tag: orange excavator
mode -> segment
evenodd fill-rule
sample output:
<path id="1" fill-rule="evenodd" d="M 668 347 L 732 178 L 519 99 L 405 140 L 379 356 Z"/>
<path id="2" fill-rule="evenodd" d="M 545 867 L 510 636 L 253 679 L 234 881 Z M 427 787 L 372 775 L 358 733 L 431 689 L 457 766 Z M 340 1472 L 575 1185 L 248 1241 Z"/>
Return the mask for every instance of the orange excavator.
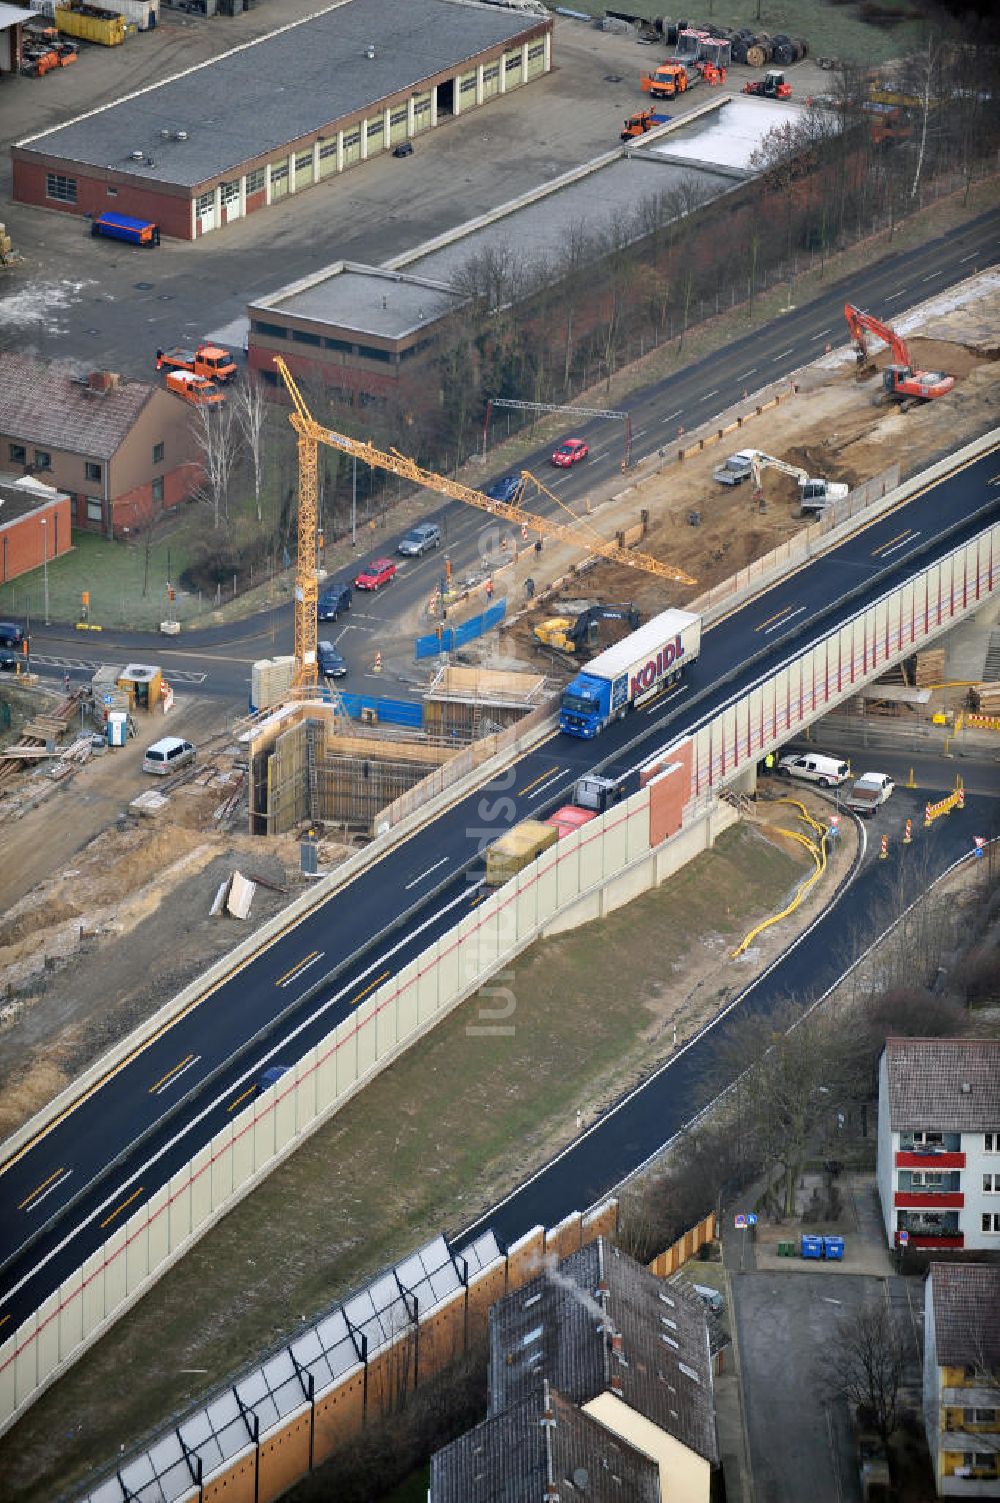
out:
<path id="1" fill-rule="evenodd" d="M 884 341 L 892 351 L 893 362 L 883 369 L 883 382 L 886 392 L 896 400 L 913 399 L 927 401 L 943 396 L 952 390 L 955 384 L 954 376 L 931 372 L 914 370 L 906 343 L 889 325 L 849 303 L 845 307 L 845 317 L 855 345 L 859 369 L 871 368 L 874 364 L 870 351 L 868 335 L 872 335 Z"/>

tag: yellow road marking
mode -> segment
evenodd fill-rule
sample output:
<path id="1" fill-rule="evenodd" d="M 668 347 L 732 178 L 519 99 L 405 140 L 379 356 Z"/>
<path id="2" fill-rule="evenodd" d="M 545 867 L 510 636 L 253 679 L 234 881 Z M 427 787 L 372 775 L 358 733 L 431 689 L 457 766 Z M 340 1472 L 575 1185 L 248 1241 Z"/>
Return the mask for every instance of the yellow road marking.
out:
<path id="1" fill-rule="evenodd" d="M 765 629 L 772 624 L 788 614 L 792 607 L 789 605 L 784 608 L 756 626 L 755 630 L 759 632 Z"/>
<path id="2" fill-rule="evenodd" d="M 106 1218 L 99 1224 L 101 1229 L 107 1226 L 143 1193 L 143 1187 L 140 1185 L 133 1193 Z"/>
<path id="3" fill-rule="evenodd" d="M 358 1004 L 366 996 L 391 976 L 391 971 L 386 971 L 372 982 L 353 998 L 349 1004 L 352 1007 Z"/>
<path id="4" fill-rule="evenodd" d="M 29 1195 L 18 1205 L 17 1209 L 23 1209 L 65 1171 L 61 1166 L 29 1193 Z"/>
<path id="5" fill-rule="evenodd" d="M 550 768 L 545 771 L 528 784 L 515 791 L 520 795 L 526 793 L 552 775 L 558 769 L 554 768 Z"/>
<path id="6" fill-rule="evenodd" d="M 315 951 L 310 952 L 285 973 L 276 980 L 275 985 L 280 986 L 286 981 L 297 973 L 305 965 L 320 953 Z"/>
<path id="7" fill-rule="evenodd" d="M 871 556 L 874 557 L 897 544 L 912 535 L 912 529 L 907 529 L 889 540 L 879 545 L 871 551 Z"/>
<path id="8" fill-rule="evenodd" d="M 485 894 L 479 894 L 474 897 L 470 903 L 470 908 L 474 907 L 480 902 L 484 900 Z"/>
<path id="9" fill-rule="evenodd" d="M 168 1031 L 266 952 L 277 945 L 298 925 L 313 917 L 322 906 L 334 896 L 345 892 L 353 883 L 369 873 L 390 856 L 401 850 L 427 827 L 426 822 L 418 825 L 397 843 L 387 847 L 374 861 L 360 868 L 340 887 L 331 892 L 318 894 L 314 905 L 307 911 L 290 920 L 269 939 L 199 996 L 195 997 L 90 1086 L 0 1164 L 0 1177 L 16 1164 L 50 1132 Z M 557 727 L 535 745 L 526 749 L 508 765 L 512 769 L 529 756 L 533 755 L 559 734 Z M 458 793 L 436 816 L 441 818 L 471 793 Z M 480 791 L 489 785 L 491 777 L 470 792 Z"/>
<path id="10" fill-rule="evenodd" d="M 256 1084 L 252 1085 L 239 1096 L 226 1108 L 227 1113 L 233 1111 L 242 1101 L 255 1092 L 257 1088 Z"/>
<path id="11" fill-rule="evenodd" d="M 0 1319 L 0 1328 L 5 1324 L 11 1320 L 11 1316 L 8 1314 L 4 1314 Z"/>
<path id="12" fill-rule="evenodd" d="M 153 1094 L 166 1082 L 189 1063 L 195 1057 L 190 1052 L 186 1057 L 164 1074 L 154 1085 L 149 1088 L 149 1093 Z"/>

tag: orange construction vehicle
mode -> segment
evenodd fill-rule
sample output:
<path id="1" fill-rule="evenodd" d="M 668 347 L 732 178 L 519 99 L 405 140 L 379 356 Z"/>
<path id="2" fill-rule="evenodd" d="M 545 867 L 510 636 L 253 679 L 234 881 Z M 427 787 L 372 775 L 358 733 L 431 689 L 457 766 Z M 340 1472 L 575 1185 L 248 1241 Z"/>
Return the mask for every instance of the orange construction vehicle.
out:
<path id="1" fill-rule="evenodd" d="M 230 353 L 223 348 L 208 344 L 202 344 L 194 348 L 183 348 L 177 347 L 167 350 L 157 349 L 156 354 L 156 370 L 186 371 L 215 381 L 226 382 L 237 376 L 237 368 Z"/>
<path id="2" fill-rule="evenodd" d="M 742 94 L 778 100 L 790 99 L 792 93 L 792 89 L 785 79 L 784 73 L 779 70 L 770 69 L 763 80 L 748 82 L 743 87 Z"/>
<path id="3" fill-rule="evenodd" d="M 619 138 L 624 141 L 640 137 L 646 134 L 656 126 L 667 122 L 670 117 L 648 109 L 637 112 L 626 119 Z"/>
<path id="4" fill-rule="evenodd" d="M 696 85 L 700 80 L 700 74 L 693 69 L 689 71 L 684 64 L 673 60 L 667 60 L 656 68 L 652 74 L 641 76 L 641 90 L 650 94 L 651 98 L 673 98 L 685 92 Z"/>
<path id="5" fill-rule="evenodd" d="M 166 378 L 166 387 L 192 405 L 205 406 L 213 406 L 221 404 L 225 399 L 223 393 L 215 384 L 204 377 L 187 371 L 169 371 Z"/>
<path id="6" fill-rule="evenodd" d="M 848 303 L 845 307 L 845 315 L 855 346 L 859 369 L 871 368 L 874 364 L 867 335 L 871 334 L 885 342 L 892 350 L 893 362 L 883 369 L 883 382 L 886 392 L 896 400 L 916 399 L 923 401 L 933 400 L 950 392 L 955 384 L 955 378 L 941 373 L 914 370 L 906 343 L 890 326 Z"/>

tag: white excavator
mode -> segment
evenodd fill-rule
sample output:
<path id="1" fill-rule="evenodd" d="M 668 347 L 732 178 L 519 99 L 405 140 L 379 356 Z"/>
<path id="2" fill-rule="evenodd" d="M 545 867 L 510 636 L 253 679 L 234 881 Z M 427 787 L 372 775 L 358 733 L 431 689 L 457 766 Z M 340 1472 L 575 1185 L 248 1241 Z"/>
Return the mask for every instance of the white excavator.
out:
<path id="1" fill-rule="evenodd" d="M 830 504 L 845 499 L 849 492 L 849 487 L 845 484 L 811 476 L 800 467 L 787 463 L 758 450 L 751 450 L 750 455 L 752 493 L 761 511 L 766 508 L 762 482 L 762 472 L 766 469 L 775 469 L 796 479 L 798 486 L 800 508 L 802 513 L 813 512 L 820 513 Z"/>

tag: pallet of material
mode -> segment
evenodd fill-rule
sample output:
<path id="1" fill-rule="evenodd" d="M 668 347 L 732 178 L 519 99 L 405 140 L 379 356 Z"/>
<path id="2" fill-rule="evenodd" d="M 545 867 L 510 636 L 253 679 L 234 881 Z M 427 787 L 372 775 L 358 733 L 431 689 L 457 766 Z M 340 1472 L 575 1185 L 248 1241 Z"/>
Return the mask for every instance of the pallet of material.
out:
<path id="1" fill-rule="evenodd" d="M 35 761 L 42 761 L 59 756 L 57 751 L 44 745 L 14 745 L 5 749 L 3 753 L 3 759 L 12 759 L 20 762 Z"/>
<path id="2" fill-rule="evenodd" d="M 920 688 L 929 687 L 942 682 L 944 678 L 945 666 L 945 653 L 943 648 L 928 650 L 917 655 L 916 672 L 916 687 Z"/>

